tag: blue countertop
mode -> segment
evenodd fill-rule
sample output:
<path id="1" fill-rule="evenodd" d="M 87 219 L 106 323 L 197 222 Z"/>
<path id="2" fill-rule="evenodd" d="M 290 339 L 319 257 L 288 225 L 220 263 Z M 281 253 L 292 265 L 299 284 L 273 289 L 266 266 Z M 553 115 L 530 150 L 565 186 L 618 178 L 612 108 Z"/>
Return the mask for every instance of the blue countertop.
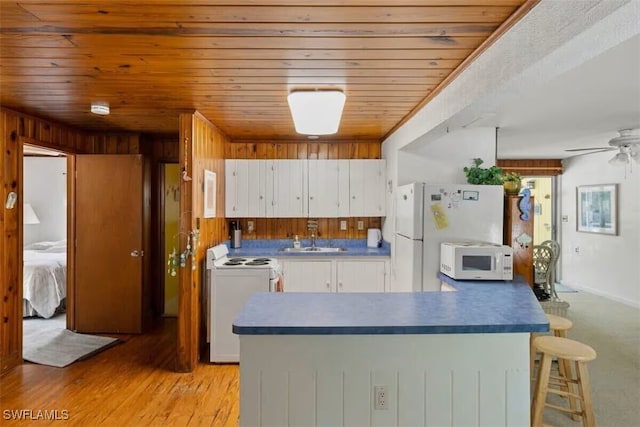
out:
<path id="1" fill-rule="evenodd" d="M 452 292 L 388 293 L 257 293 L 252 295 L 233 323 L 233 332 L 240 335 L 275 335 L 416 334 L 509 333 L 548 332 L 549 323 L 539 303 L 528 285 L 523 283 L 504 281 L 456 281 L 443 279 L 458 291 Z"/>
<path id="2" fill-rule="evenodd" d="M 386 257 L 390 257 L 390 244 L 384 240 L 380 248 L 367 248 L 367 239 L 317 239 L 316 246 L 323 247 L 340 247 L 348 249 L 342 252 L 285 252 L 280 250 L 285 247 L 293 247 L 293 239 L 270 239 L 252 240 L 246 239 L 242 241 L 242 248 L 231 249 L 229 242 L 225 242 L 229 248 L 229 257 L 236 257 L 240 256 L 253 257 L 258 256 L 281 257 L 304 257 L 302 258 L 321 257 L 377 256 Z M 312 245 L 309 239 L 301 239 L 301 247 L 307 247 Z"/>

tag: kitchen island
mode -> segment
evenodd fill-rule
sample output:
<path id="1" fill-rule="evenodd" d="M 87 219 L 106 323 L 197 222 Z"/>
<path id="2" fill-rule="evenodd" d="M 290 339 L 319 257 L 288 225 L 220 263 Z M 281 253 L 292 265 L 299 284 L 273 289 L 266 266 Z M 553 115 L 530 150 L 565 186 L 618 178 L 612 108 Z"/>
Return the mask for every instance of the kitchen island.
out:
<path id="1" fill-rule="evenodd" d="M 548 332 L 548 321 L 528 285 L 510 282 L 451 282 L 454 292 L 397 293 L 260 293 L 252 296 L 234 322 L 233 332 L 240 335 L 240 421 L 243 426 L 264 425 L 401 426 L 480 425 L 529 425 L 529 332 Z"/>

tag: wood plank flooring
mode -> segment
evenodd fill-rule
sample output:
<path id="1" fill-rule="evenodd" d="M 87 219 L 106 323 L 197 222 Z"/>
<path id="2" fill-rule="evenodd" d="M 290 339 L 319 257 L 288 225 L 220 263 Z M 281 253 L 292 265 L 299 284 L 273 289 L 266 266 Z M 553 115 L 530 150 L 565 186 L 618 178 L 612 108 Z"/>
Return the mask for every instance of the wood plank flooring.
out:
<path id="1" fill-rule="evenodd" d="M 53 420 L 12 420 L 10 411 L 31 410 L 31 417 L 44 416 L 40 411 L 56 411 L 59 418 L 69 414 L 65 425 L 98 426 L 237 426 L 239 410 L 238 365 L 214 365 L 200 362 L 193 373 L 174 373 L 176 337 L 176 319 L 164 319 L 163 323 L 147 334 L 120 336 L 122 343 L 84 361 L 77 362 L 66 368 L 56 368 L 27 363 L 17 367 L 0 378 L 0 417 L 2 426 L 21 425 L 51 425 L 61 422 Z"/>

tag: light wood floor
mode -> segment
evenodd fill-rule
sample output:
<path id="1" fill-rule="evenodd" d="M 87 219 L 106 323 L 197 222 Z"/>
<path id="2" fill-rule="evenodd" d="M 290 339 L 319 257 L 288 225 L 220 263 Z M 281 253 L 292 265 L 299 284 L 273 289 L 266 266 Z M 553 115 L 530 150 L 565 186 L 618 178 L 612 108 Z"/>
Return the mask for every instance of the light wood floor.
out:
<path id="1" fill-rule="evenodd" d="M 25 421 L 7 421 L 7 410 L 32 410 L 34 418 L 38 410 L 68 411 L 69 420 L 63 425 L 103 426 L 237 426 L 239 409 L 238 380 L 238 365 L 215 365 L 200 363 L 193 373 L 184 374 L 173 372 L 176 340 L 176 319 L 165 319 L 163 324 L 150 333 L 138 336 L 122 336 L 124 342 L 86 360 L 75 363 L 65 368 L 56 368 L 27 363 L 5 374 L 0 380 L 0 425 L 30 425 Z M 61 424 L 61 421 L 39 421 L 31 423 L 39 425 Z"/>

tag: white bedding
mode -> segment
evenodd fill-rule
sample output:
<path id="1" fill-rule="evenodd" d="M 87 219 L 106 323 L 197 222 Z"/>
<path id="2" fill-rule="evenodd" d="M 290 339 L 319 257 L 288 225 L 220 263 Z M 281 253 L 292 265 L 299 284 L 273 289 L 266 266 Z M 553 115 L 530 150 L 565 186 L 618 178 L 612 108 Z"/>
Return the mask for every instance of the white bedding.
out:
<path id="1" fill-rule="evenodd" d="M 23 317 L 36 315 L 46 318 L 51 317 L 66 297 L 66 241 L 59 242 L 39 242 L 25 247 L 24 254 L 23 287 L 24 310 Z"/>

